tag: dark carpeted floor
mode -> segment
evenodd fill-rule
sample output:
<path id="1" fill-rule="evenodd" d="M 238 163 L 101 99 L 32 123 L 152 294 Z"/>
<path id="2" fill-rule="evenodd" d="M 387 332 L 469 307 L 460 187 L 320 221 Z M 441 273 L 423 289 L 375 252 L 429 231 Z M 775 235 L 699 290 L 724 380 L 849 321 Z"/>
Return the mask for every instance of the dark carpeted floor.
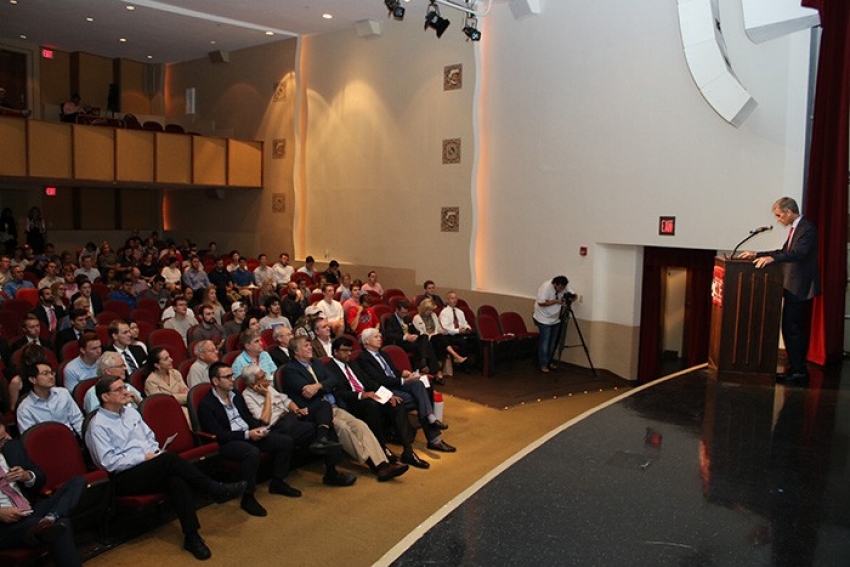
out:
<path id="1" fill-rule="evenodd" d="M 534 366 L 527 361 L 521 360 L 509 365 L 500 365 L 495 374 L 485 379 L 478 370 L 469 375 L 456 370 L 454 377 L 446 377 L 444 386 L 436 386 L 436 390 L 489 407 L 507 409 L 514 406 L 546 399 L 584 392 L 628 388 L 635 384 L 604 370 L 597 370 L 595 377 L 590 369 L 559 362 L 559 368 L 547 374 L 543 374 Z"/>

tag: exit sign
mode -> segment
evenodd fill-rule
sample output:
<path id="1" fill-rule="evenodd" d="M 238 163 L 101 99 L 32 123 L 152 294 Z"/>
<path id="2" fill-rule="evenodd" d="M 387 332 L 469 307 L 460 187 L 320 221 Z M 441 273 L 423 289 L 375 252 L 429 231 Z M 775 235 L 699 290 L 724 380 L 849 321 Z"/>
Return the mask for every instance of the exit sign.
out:
<path id="1" fill-rule="evenodd" d="M 676 216 L 660 216 L 659 219 L 659 235 L 670 236 L 675 236 L 675 230 Z"/>

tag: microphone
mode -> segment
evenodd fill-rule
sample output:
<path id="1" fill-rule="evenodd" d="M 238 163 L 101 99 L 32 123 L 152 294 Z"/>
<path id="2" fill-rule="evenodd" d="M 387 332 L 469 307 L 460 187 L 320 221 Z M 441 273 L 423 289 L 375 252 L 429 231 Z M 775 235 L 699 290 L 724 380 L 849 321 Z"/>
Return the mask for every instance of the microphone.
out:
<path id="1" fill-rule="evenodd" d="M 766 226 L 762 226 L 755 229 L 749 231 L 749 233 L 753 235 L 760 234 L 760 233 L 773 230 L 773 226 L 772 225 L 768 225 Z"/>

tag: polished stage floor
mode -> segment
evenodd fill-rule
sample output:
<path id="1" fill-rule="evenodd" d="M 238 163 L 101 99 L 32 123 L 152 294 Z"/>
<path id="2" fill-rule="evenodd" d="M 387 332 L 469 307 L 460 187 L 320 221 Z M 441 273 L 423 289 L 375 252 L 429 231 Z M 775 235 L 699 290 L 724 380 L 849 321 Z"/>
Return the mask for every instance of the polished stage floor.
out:
<path id="1" fill-rule="evenodd" d="M 825 371 L 813 368 L 808 387 L 762 386 L 717 382 L 706 369 L 694 370 L 636 389 L 557 431 L 469 491 L 387 554 L 380 563 L 399 565 L 540 565 L 642 565 L 663 566 L 850 565 L 850 367 Z"/>

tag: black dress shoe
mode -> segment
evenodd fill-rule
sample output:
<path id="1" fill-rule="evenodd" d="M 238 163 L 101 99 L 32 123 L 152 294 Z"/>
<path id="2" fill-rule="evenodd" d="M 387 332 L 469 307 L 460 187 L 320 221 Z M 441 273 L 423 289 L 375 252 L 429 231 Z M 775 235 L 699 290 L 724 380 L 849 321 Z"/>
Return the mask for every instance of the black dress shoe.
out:
<path id="1" fill-rule="evenodd" d="M 341 473 L 339 472 L 331 476 L 326 475 L 322 478 L 325 485 L 343 487 L 351 486 L 355 483 L 357 479 L 356 475 Z"/>
<path id="2" fill-rule="evenodd" d="M 67 528 L 65 524 L 55 519 L 51 516 L 46 516 L 35 525 L 28 530 L 26 539 L 30 542 L 36 544 L 50 544 L 56 541 L 65 533 Z"/>
<path id="3" fill-rule="evenodd" d="M 448 425 L 444 424 L 441 420 L 437 420 L 431 424 L 433 427 L 439 430 L 444 430 L 448 429 Z"/>
<path id="4" fill-rule="evenodd" d="M 421 458 L 412 451 L 402 454 L 401 458 L 401 462 L 408 465 L 412 466 L 416 468 L 424 469 L 428 469 L 430 467 L 430 463 L 421 459 Z"/>
<path id="5" fill-rule="evenodd" d="M 267 512 L 265 508 L 260 505 L 253 494 L 244 494 L 241 500 L 240 507 L 251 516 L 263 517 L 267 516 Z"/>
<path id="6" fill-rule="evenodd" d="M 235 483 L 215 483 L 211 491 L 210 489 L 211 494 L 220 501 L 224 501 L 229 500 L 241 495 L 245 490 L 247 486 L 247 482 L 243 480 Z"/>
<path id="7" fill-rule="evenodd" d="M 808 374 L 805 372 L 794 372 L 792 373 L 784 373 L 777 375 L 777 383 L 781 384 L 792 385 L 801 385 L 806 383 L 808 379 Z"/>
<path id="8" fill-rule="evenodd" d="M 296 498 L 301 497 L 302 493 L 301 491 L 289 485 L 283 480 L 278 479 L 270 481 L 269 490 L 269 494 L 274 494 L 281 495 L 292 498 Z"/>
<path id="9" fill-rule="evenodd" d="M 211 551 L 205 544 L 204 540 L 197 534 L 187 535 L 184 540 L 184 549 L 190 552 L 197 560 L 208 560 L 211 556 Z"/>
<path id="10" fill-rule="evenodd" d="M 457 449 L 444 441 L 440 440 L 441 441 L 434 443 L 428 441 L 427 448 L 431 450 L 450 453 L 456 452 Z"/>
<path id="11" fill-rule="evenodd" d="M 399 456 L 394 454 L 389 449 L 385 448 L 384 449 L 385 454 L 390 464 L 393 464 L 399 462 Z"/>
<path id="12" fill-rule="evenodd" d="M 402 475 L 408 471 L 409 466 L 405 464 L 392 464 L 385 462 L 377 466 L 376 470 L 377 480 L 380 482 L 385 482 Z"/>
<path id="13" fill-rule="evenodd" d="M 324 437 L 317 438 L 314 442 L 310 444 L 309 449 L 312 452 L 318 454 L 323 454 L 333 450 L 337 450 L 341 448 L 341 444 L 339 442 L 333 441 L 327 436 L 322 436 Z"/>

